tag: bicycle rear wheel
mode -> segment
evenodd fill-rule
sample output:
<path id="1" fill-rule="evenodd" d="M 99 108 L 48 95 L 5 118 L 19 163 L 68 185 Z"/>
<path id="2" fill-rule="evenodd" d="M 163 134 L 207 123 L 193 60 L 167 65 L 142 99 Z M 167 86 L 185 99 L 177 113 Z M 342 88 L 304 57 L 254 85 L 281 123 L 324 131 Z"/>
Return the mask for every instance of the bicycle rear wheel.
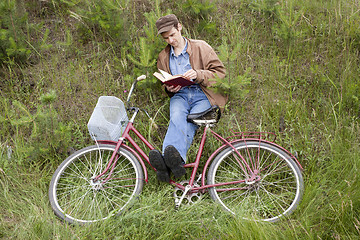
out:
<path id="1" fill-rule="evenodd" d="M 274 222 L 294 211 L 300 202 L 303 192 L 303 178 L 300 169 L 287 153 L 275 146 L 261 141 L 244 141 L 234 144 L 235 149 L 240 153 L 241 157 L 230 147 L 223 150 L 214 160 L 210 167 L 208 174 L 208 185 L 215 184 L 238 182 L 233 184 L 219 186 L 210 188 L 209 192 L 212 198 L 221 204 L 225 209 L 233 214 L 241 216 L 246 219 Z M 248 165 L 251 171 L 248 170 L 244 162 Z"/>
<path id="2" fill-rule="evenodd" d="M 57 169 L 53 175 L 49 189 L 49 197 L 52 209 L 58 217 L 70 223 L 82 224 L 104 220 L 126 209 L 135 198 L 141 193 L 143 185 L 143 172 L 140 164 L 134 155 L 124 148 L 120 148 L 116 157 L 117 163 L 109 179 L 105 180 L 109 175 L 110 170 L 97 181 L 92 180 L 97 176 L 105 169 L 115 149 L 115 146 L 109 145 L 97 145 L 87 147 L 76 152 L 67 158 Z"/>

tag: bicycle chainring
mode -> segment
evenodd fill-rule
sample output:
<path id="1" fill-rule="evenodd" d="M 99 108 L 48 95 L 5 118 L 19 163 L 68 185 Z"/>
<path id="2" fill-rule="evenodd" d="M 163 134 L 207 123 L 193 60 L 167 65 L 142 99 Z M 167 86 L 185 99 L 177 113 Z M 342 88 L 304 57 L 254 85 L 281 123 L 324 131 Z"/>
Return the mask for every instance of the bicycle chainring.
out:
<path id="1" fill-rule="evenodd" d="M 189 205 L 193 204 L 201 199 L 203 194 L 199 191 L 195 192 L 193 192 L 190 190 L 184 198 L 181 204 L 188 205 Z M 184 192 L 185 191 L 177 187 L 175 187 L 173 197 L 174 195 L 175 205 L 179 202 Z M 182 185 L 185 186 L 189 184 L 189 180 L 185 180 L 179 183 Z M 199 184 L 195 183 L 194 183 L 193 187 L 200 187 Z"/>

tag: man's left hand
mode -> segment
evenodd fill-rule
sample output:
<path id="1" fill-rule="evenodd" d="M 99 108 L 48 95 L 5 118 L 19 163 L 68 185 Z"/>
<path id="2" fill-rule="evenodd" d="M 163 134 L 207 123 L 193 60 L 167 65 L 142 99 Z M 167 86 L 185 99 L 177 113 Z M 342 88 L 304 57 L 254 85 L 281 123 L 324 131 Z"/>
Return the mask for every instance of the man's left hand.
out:
<path id="1" fill-rule="evenodd" d="M 189 80 L 194 79 L 198 78 L 197 77 L 197 74 L 195 70 L 191 69 L 189 70 L 182 75 Z"/>

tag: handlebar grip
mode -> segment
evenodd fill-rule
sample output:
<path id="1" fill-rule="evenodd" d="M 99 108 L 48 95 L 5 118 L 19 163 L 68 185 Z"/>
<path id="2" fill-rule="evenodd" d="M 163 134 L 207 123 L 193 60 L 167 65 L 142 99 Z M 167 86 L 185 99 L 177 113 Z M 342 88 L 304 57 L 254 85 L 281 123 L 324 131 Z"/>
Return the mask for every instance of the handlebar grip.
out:
<path id="1" fill-rule="evenodd" d="M 146 75 L 142 75 L 138 77 L 137 80 L 137 81 L 141 81 L 145 79 L 146 79 Z"/>

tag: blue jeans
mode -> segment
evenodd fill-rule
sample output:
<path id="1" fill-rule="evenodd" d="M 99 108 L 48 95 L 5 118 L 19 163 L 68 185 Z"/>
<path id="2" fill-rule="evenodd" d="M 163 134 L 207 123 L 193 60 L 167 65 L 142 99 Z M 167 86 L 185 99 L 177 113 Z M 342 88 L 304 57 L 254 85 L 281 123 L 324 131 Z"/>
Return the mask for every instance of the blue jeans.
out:
<path id="1" fill-rule="evenodd" d="M 198 113 L 206 110 L 212 106 L 202 90 L 198 85 L 193 85 L 188 87 L 184 87 L 178 92 L 170 99 L 170 121 L 169 125 L 163 144 L 163 153 L 167 146 L 172 145 L 176 148 L 185 162 L 186 162 L 186 156 L 188 149 L 189 149 L 198 126 L 194 124 L 187 121 L 187 115 L 193 113 Z"/>

